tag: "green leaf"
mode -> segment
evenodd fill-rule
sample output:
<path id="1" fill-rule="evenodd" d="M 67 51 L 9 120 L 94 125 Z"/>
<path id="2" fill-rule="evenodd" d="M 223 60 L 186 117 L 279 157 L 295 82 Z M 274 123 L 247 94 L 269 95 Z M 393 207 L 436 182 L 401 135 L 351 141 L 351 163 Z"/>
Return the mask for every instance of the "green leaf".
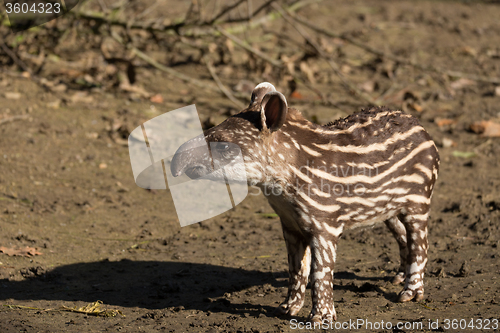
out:
<path id="1" fill-rule="evenodd" d="M 477 155 L 473 152 L 467 152 L 457 151 L 453 151 L 452 155 L 455 157 L 466 158 L 471 158 L 476 156 Z"/>
<path id="2" fill-rule="evenodd" d="M 261 217 L 272 218 L 277 217 L 279 216 L 275 213 L 259 213 L 259 215 L 263 216 Z"/>

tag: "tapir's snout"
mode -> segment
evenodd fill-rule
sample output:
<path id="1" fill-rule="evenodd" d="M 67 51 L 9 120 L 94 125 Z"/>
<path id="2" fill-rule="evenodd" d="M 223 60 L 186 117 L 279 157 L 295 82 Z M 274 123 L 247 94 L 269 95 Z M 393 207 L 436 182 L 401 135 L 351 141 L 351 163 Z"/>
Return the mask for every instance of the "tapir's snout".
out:
<path id="1" fill-rule="evenodd" d="M 210 155 L 204 136 L 201 135 L 188 141 L 181 145 L 175 153 L 171 162 L 171 172 L 174 177 L 178 177 L 185 173 L 189 177 L 193 179 L 201 177 L 211 172 L 210 170 L 212 169 Z"/>

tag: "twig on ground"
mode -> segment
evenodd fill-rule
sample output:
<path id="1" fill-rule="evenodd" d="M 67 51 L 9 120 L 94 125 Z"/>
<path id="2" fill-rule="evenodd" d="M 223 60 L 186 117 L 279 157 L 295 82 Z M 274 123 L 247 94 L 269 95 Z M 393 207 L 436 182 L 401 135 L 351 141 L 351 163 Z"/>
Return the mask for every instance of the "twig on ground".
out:
<path id="1" fill-rule="evenodd" d="M 263 4 L 257 9 L 249 16 L 249 19 L 251 19 L 257 15 L 261 11 L 267 7 L 275 1 L 277 0 L 269 0 Z M 293 5 L 289 7 L 290 9 L 295 5 Z"/>
<path id="2" fill-rule="evenodd" d="M 65 311 L 85 314 L 87 315 L 107 317 L 114 317 L 118 315 L 125 316 L 120 310 L 115 310 L 101 309 L 102 301 L 98 301 L 79 308 L 75 306 L 74 308 L 63 306 L 59 307 L 59 311 Z"/>
<path id="3" fill-rule="evenodd" d="M 243 48 L 249 52 L 263 59 L 271 64 L 276 67 L 280 68 L 284 65 L 281 61 L 273 59 L 268 56 L 262 52 L 252 47 L 235 36 L 221 28 L 217 27 L 216 26 L 216 30 L 226 37 L 231 40 L 237 45 Z"/>
<path id="4" fill-rule="evenodd" d="M 160 4 L 160 0 L 156 0 L 154 4 L 153 2 L 153 5 L 148 6 L 146 9 L 136 16 L 135 17 L 134 19 L 137 20 L 142 18 L 157 9 L 155 8 Z"/>
<path id="5" fill-rule="evenodd" d="M 325 53 L 319 45 L 307 35 L 307 33 L 298 25 L 294 23 L 298 22 L 286 12 L 281 6 L 277 4 L 273 4 L 273 7 L 280 12 L 285 20 L 286 21 L 299 32 L 299 33 L 318 53 L 322 58 L 324 58 L 337 76 L 343 83 L 346 86 L 351 90 L 357 95 L 366 101 L 371 104 L 377 105 L 377 101 L 367 94 L 363 92 L 353 83 L 344 76 L 341 72 L 337 63 L 329 56 Z"/>
<path id="6" fill-rule="evenodd" d="M 17 116 L 14 116 L 6 118 L 0 119 L 0 125 L 10 122 L 18 120 L 28 119 L 29 117 L 29 115 L 21 115 Z"/>
<path id="7" fill-rule="evenodd" d="M 103 0 L 99 0 L 98 2 L 100 6 L 103 11 L 103 12 L 107 12 L 108 9 L 107 6 Z"/>
<path id="8" fill-rule="evenodd" d="M 0 47 L 16 64 L 24 71 L 30 73 L 30 76 L 32 73 L 28 66 L 21 60 L 19 58 L 3 41 L 0 41 Z"/>
<path id="9" fill-rule="evenodd" d="M 500 77 L 491 77 L 472 74 L 460 72 L 461 71 L 445 70 L 435 68 L 435 71 L 438 71 L 447 74 L 448 76 L 455 77 L 470 79 L 470 80 L 484 82 L 500 84 Z"/>
<path id="10" fill-rule="evenodd" d="M 20 305 L 4 304 L 3 306 L 8 308 L 11 309 L 22 309 L 31 310 L 46 311 L 50 311 L 53 309 L 44 309 L 36 307 L 32 307 Z"/>
<path id="11" fill-rule="evenodd" d="M 240 0 L 232 4 L 227 6 L 223 9 L 208 22 L 209 25 L 211 25 L 217 21 L 215 20 L 217 20 L 225 14 L 237 7 L 242 3 L 246 1 L 247 0 Z"/>
<path id="12" fill-rule="evenodd" d="M 151 65 L 171 75 L 172 76 L 196 86 L 214 91 L 218 89 L 209 85 L 205 82 L 199 80 L 188 76 L 173 69 L 168 67 L 161 64 L 133 46 L 128 46 L 128 48 L 132 50 L 137 56 Z"/>
<path id="13" fill-rule="evenodd" d="M 114 317 L 118 315 L 125 316 L 120 310 L 114 310 L 102 309 L 101 306 L 104 303 L 101 301 L 97 301 L 80 308 L 76 307 L 71 308 L 66 306 L 61 306 L 60 308 L 56 309 L 49 308 L 49 309 L 34 307 L 12 304 L 4 304 L 4 307 L 11 309 L 34 310 L 47 312 L 52 311 L 62 311 L 79 313 L 87 315 L 105 317 Z"/>
<path id="14" fill-rule="evenodd" d="M 231 100 L 239 109 L 242 109 L 246 106 L 238 100 L 234 96 L 223 84 L 220 80 L 216 73 L 214 68 L 210 61 L 207 57 L 203 57 L 208 70 L 219 88 L 223 94 L 227 96 L 227 98 Z"/>
<path id="15" fill-rule="evenodd" d="M 253 15 L 252 11 L 253 9 L 252 0 L 246 0 L 247 4 L 248 18 L 250 20 L 252 19 Z"/>

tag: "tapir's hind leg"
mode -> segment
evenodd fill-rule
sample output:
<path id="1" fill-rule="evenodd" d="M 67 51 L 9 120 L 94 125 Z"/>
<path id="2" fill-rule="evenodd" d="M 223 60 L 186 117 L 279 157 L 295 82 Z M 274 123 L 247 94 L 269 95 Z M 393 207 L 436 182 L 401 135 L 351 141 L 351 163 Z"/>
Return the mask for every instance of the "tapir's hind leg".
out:
<path id="1" fill-rule="evenodd" d="M 406 275 L 404 288 L 400 293 L 398 299 L 399 302 L 405 302 L 413 299 L 420 302 L 424 297 L 424 289 L 423 280 L 425 268 L 427 261 L 428 240 L 427 237 L 427 227 L 428 213 L 423 214 L 409 214 L 404 217 L 403 222 L 406 229 L 406 233 L 408 252 L 406 270 Z"/>
<path id="2" fill-rule="evenodd" d="M 408 253 L 407 240 L 407 236 L 406 229 L 403 223 L 396 216 L 385 221 L 386 226 L 387 226 L 395 238 L 399 246 L 400 256 L 400 265 L 397 273 L 392 280 L 392 284 L 398 284 L 402 283 L 405 279 L 406 273 L 406 266 Z"/>
<path id="3" fill-rule="evenodd" d="M 313 238 L 311 244 L 311 258 L 312 262 L 311 281 L 311 288 L 313 307 L 308 319 L 313 322 L 334 321 L 337 319 L 333 299 L 333 273 L 336 257 L 337 238 L 331 235 L 324 234 Z"/>

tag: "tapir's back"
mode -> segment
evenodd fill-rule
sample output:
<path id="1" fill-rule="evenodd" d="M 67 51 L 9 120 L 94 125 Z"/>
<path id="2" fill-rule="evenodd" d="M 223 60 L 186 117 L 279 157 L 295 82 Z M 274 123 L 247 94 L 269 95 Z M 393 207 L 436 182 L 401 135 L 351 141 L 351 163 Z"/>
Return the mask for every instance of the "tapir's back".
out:
<path id="1" fill-rule="evenodd" d="M 299 201 L 305 199 L 320 218 L 327 218 L 332 225 L 343 224 L 347 227 L 374 224 L 397 214 L 402 210 L 409 209 L 427 211 L 438 170 L 439 157 L 433 141 L 415 117 L 400 111 L 393 111 L 382 108 L 371 108 L 326 125 L 307 128 L 311 123 L 301 122 L 297 116 L 282 129 L 291 133 L 284 136 L 298 143 L 301 149 L 296 159 L 297 165 L 291 167 L 293 171 L 292 188 L 297 191 Z"/>

